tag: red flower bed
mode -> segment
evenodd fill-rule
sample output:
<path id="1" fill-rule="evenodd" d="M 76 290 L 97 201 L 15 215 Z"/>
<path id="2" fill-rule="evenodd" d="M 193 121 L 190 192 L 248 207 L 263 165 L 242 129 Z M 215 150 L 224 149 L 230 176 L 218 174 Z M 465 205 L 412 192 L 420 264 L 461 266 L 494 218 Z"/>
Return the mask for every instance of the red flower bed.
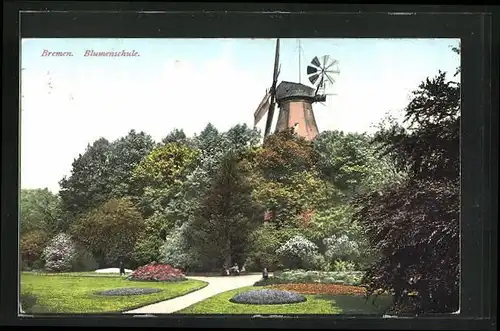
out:
<path id="1" fill-rule="evenodd" d="M 186 278 L 182 271 L 171 266 L 166 264 L 158 264 L 153 263 L 137 268 L 128 278 L 129 280 L 138 281 L 178 281 L 185 280 Z"/>
<path id="2" fill-rule="evenodd" d="M 360 286 L 352 286 L 346 285 L 330 284 L 319 283 L 315 284 L 284 284 L 272 285 L 271 288 L 296 292 L 302 294 L 320 294 L 343 295 L 365 295 L 366 289 Z"/>

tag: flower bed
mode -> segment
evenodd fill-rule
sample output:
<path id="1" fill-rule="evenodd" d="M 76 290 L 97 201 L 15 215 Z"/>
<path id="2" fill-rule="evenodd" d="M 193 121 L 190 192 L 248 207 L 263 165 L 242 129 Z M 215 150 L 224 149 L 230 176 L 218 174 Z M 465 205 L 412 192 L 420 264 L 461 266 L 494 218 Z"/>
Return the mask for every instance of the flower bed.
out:
<path id="1" fill-rule="evenodd" d="M 264 305 L 277 304 L 286 304 L 297 303 L 306 301 L 306 298 L 304 296 L 294 292 L 272 289 L 264 289 L 260 290 L 254 290 L 241 293 L 234 295 L 229 301 L 233 303 L 248 304 Z"/>
<path id="2" fill-rule="evenodd" d="M 292 270 L 283 272 L 278 276 L 270 277 L 266 280 L 261 280 L 255 283 L 255 286 L 262 286 L 280 284 L 295 284 L 299 283 L 308 284 L 320 283 L 329 284 L 360 285 L 364 273 L 360 271 L 332 272 L 314 271 Z"/>
<path id="3" fill-rule="evenodd" d="M 107 290 L 95 293 L 98 295 L 109 296 L 119 296 L 138 295 L 142 295 L 147 294 L 156 293 L 161 291 L 161 289 L 153 288 L 119 288 L 115 289 Z"/>
<path id="4" fill-rule="evenodd" d="M 282 290 L 291 291 L 303 294 L 315 294 L 346 295 L 356 295 L 361 296 L 365 295 L 366 291 L 364 287 L 359 286 L 355 286 L 332 284 L 317 283 L 315 284 L 286 284 L 272 285 L 271 288 L 276 289 Z"/>
<path id="5" fill-rule="evenodd" d="M 152 263 L 138 268 L 129 276 L 126 278 L 133 281 L 182 281 L 187 279 L 181 270 L 173 268 L 172 266 L 165 264 L 158 264 Z"/>

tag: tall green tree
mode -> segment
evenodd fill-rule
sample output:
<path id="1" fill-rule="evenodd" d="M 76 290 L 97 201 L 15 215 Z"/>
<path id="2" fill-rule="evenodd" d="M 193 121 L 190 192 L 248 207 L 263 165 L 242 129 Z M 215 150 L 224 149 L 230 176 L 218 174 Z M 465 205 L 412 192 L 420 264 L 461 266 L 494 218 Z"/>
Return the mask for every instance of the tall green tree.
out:
<path id="1" fill-rule="evenodd" d="M 150 154 L 145 157 L 134 170 L 132 176 L 132 181 L 135 188 L 133 195 L 140 206 L 144 216 L 149 217 L 156 211 L 162 212 L 175 190 L 175 187 L 183 182 L 188 174 L 194 170 L 198 161 L 198 151 L 187 146 L 177 143 L 171 143 L 158 146 L 152 150 Z"/>
<path id="2" fill-rule="evenodd" d="M 244 262 L 243 254 L 248 244 L 248 234 L 261 222 L 258 205 L 252 200 L 251 195 L 252 188 L 245 176 L 246 171 L 241 165 L 237 156 L 234 152 L 229 152 L 222 160 L 221 164 L 209 190 L 203 198 L 192 226 L 193 233 L 197 240 L 197 245 L 205 255 L 210 255 L 218 263 L 218 267 L 229 266 L 236 262 Z"/>
<path id="3" fill-rule="evenodd" d="M 132 177 L 133 171 L 146 156 L 153 150 L 155 143 L 151 136 L 143 132 L 136 132 L 135 130 L 131 130 L 127 135 L 114 141 L 111 145 L 110 157 L 109 161 L 110 175 L 109 181 L 112 188 L 111 197 L 118 198 L 129 196 L 135 189 L 133 186 Z"/>
<path id="4" fill-rule="evenodd" d="M 180 144 L 188 143 L 190 142 L 183 129 L 174 129 L 164 137 L 161 141 L 163 144 L 176 143 L 182 143 Z"/>
<path id="5" fill-rule="evenodd" d="M 65 213 L 65 218 L 73 218 L 77 215 L 85 212 L 100 205 L 110 196 L 111 188 L 106 179 L 109 178 L 109 172 L 110 142 L 104 138 L 100 138 L 91 145 L 89 144 L 84 153 L 79 155 L 72 164 L 71 176 L 63 178 L 60 182 L 60 195 Z"/>
<path id="6" fill-rule="evenodd" d="M 356 194 L 379 185 L 383 185 L 388 182 L 396 180 L 402 177 L 396 170 L 389 158 L 377 155 L 377 146 L 372 143 L 372 138 L 366 134 L 350 133 L 345 133 L 341 131 L 325 131 L 316 137 L 314 144 L 314 149 L 319 155 L 318 167 L 323 177 L 339 189 L 349 195 Z"/>
<path id="7" fill-rule="evenodd" d="M 143 132 L 138 133 L 132 129 L 127 135 L 111 143 L 104 138 L 97 139 L 92 145 L 88 145 L 84 153 L 73 161 L 71 175 L 62 179 L 60 183 L 61 188 L 60 195 L 67 218 L 73 218 L 98 206 L 112 198 L 120 198 L 130 195 L 134 189 L 132 179 L 132 172 L 144 157 L 149 154 L 155 144 L 152 138 Z"/>
<path id="8" fill-rule="evenodd" d="M 50 235 L 55 233 L 63 227 L 63 222 L 61 212 L 61 202 L 58 196 L 46 189 L 21 189 L 20 196 L 20 231 L 21 235 L 35 230 L 44 232 Z"/>

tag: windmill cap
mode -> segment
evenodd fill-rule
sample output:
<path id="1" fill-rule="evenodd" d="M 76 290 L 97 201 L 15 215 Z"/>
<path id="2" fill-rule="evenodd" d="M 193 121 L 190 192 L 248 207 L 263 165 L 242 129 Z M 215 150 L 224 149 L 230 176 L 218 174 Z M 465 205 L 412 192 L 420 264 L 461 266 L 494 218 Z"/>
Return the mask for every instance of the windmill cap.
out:
<path id="1" fill-rule="evenodd" d="M 279 101 L 286 99 L 295 98 L 313 99 L 312 100 L 318 99 L 316 97 L 316 93 L 315 89 L 300 83 L 296 83 L 292 82 L 283 81 L 276 87 L 276 99 Z"/>

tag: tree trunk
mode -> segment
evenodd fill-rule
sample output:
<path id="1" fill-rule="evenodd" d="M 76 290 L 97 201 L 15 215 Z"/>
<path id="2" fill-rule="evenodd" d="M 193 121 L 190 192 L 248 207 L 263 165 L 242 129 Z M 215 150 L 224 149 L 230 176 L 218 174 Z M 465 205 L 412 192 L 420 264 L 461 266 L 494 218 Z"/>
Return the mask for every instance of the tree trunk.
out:
<path id="1" fill-rule="evenodd" d="M 226 242 L 225 252 L 225 256 L 224 265 L 229 268 L 232 267 L 232 263 L 231 244 L 231 240 L 228 238 Z"/>

